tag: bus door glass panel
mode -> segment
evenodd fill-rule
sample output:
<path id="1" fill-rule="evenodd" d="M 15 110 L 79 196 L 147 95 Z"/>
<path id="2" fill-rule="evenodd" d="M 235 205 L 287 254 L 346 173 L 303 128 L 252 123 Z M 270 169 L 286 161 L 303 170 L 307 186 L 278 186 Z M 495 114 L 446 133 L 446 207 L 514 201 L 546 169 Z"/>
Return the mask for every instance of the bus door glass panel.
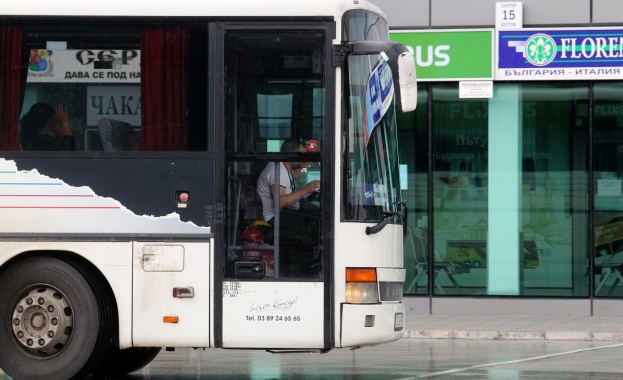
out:
<path id="1" fill-rule="evenodd" d="M 379 112 L 376 112 L 373 90 L 375 79 L 382 75 L 386 67 L 386 62 L 378 55 L 362 55 L 348 57 L 348 67 L 350 91 L 350 104 L 348 128 L 348 145 L 346 196 L 346 219 L 361 221 L 379 221 L 384 218 L 383 211 L 400 212 L 400 197 L 399 168 L 398 161 L 391 158 L 397 157 L 396 128 L 394 102 L 388 100 Z"/>
<path id="2" fill-rule="evenodd" d="M 310 182 L 321 180 L 320 166 L 324 125 L 324 35 L 315 31 L 230 31 L 225 36 L 225 124 L 228 186 L 227 201 L 227 241 L 225 278 L 244 278 L 260 280 L 287 277 L 293 278 L 320 279 L 321 267 L 320 230 L 320 199 L 314 192 L 279 210 L 275 205 L 274 194 L 269 187 L 257 184 L 262 176 L 274 182 L 275 175 L 262 174 L 266 169 L 278 174 L 286 196 L 301 190 Z M 272 201 L 272 209 L 266 201 L 267 194 Z"/>

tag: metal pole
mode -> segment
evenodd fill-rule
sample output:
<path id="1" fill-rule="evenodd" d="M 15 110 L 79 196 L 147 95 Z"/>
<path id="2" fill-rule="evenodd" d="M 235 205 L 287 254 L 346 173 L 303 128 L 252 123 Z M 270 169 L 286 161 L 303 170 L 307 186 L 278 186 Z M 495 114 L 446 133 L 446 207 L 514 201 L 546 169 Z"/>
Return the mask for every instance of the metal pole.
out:
<path id="1" fill-rule="evenodd" d="M 274 200 L 274 216 L 273 220 L 274 236 L 274 278 L 279 278 L 280 274 L 279 273 L 279 245 L 280 213 L 280 168 L 281 162 L 275 162 L 275 171 Z"/>

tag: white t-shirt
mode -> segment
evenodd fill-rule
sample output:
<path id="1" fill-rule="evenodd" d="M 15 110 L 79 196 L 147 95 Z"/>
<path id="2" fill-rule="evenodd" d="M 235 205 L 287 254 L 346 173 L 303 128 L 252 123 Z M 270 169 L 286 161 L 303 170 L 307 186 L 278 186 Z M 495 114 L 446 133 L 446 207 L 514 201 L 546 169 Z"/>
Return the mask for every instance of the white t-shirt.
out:
<path id="1" fill-rule="evenodd" d="M 270 162 L 261 173 L 258 179 L 256 191 L 263 205 L 263 218 L 267 221 L 273 218 L 275 213 L 275 206 L 273 200 L 273 196 L 270 189 L 275 183 L 275 163 Z M 295 189 L 294 181 L 291 173 L 287 169 L 283 163 L 279 163 L 280 171 L 280 186 L 285 187 L 285 194 L 291 194 Z M 298 201 L 295 204 L 289 207 L 289 209 L 297 210 L 301 207 Z M 280 191 L 276 187 L 275 191 Z"/>

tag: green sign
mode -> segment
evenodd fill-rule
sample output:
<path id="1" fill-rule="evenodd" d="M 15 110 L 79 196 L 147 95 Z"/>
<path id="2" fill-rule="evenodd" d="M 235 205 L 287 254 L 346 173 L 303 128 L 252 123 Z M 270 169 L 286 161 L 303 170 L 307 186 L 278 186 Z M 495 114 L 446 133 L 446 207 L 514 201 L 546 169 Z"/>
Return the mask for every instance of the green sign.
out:
<path id="1" fill-rule="evenodd" d="M 471 30 L 429 30 L 391 31 L 390 39 L 412 47 L 415 55 L 418 80 L 427 81 L 493 80 L 493 29 L 485 29 Z"/>

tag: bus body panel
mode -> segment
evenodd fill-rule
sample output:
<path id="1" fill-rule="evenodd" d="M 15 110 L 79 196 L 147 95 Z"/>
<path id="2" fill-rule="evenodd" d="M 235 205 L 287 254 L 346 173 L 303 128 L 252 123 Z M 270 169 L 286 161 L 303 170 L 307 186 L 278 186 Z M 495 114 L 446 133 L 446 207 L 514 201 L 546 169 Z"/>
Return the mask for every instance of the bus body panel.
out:
<path id="1" fill-rule="evenodd" d="M 0 234 L 58 234 L 62 236 L 74 234 L 194 234 L 207 235 L 211 231 L 207 224 L 205 207 L 209 205 L 209 191 L 204 190 L 207 179 L 193 179 L 193 173 L 204 173 L 207 177 L 213 164 L 213 160 L 135 159 L 129 161 L 110 159 L 48 159 L 20 159 L 12 160 L 0 159 L 0 181 L 2 185 Z M 179 209 L 175 202 L 175 190 L 194 191 L 192 203 L 187 208 Z M 182 222 L 182 218 L 194 219 L 197 223 Z M 191 215 L 186 215 L 194 210 L 199 211 Z M 159 211 L 159 216 L 153 216 L 155 211 Z"/>
<path id="2" fill-rule="evenodd" d="M 164 243 L 160 241 L 148 242 L 134 242 L 133 279 L 133 347 L 209 347 L 211 319 L 210 312 L 211 285 L 212 279 L 210 274 L 211 243 L 168 242 Z M 177 322 L 165 322 L 164 317 L 177 317 Z M 176 287 L 178 294 L 174 295 Z"/>
<path id="3" fill-rule="evenodd" d="M 336 323 L 334 333 L 336 337 L 340 337 L 341 347 L 365 344 L 357 340 L 361 338 L 365 341 L 371 339 L 368 343 L 378 338 L 375 333 L 394 341 L 402 337 L 401 333 L 394 333 L 394 312 L 404 312 L 404 304 L 392 304 L 391 311 L 388 311 L 389 305 L 344 305 L 346 298 L 346 268 L 377 268 L 377 281 L 404 282 L 405 274 L 403 267 L 402 244 L 402 226 L 389 224 L 378 234 L 364 236 L 360 239 L 335 239 L 336 253 L 334 257 L 334 308 L 342 313 L 339 317 L 340 323 Z M 336 236 L 359 236 L 368 224 L 362 223 L 336 223 Z M 366 315 L 376 315 L 375 329 L 365 328 L 363 324 Z M 352 318 L 359 323 L 349 324 Z M 389 335 L 382 335 L 389 331 Z M 378 312 L 373 311 L 378 307 Z M 402 253 L 397 256 L 396 252 Z"/>
<path id="4" fill-rule="evenodd" d="M 405 279 L 406 270 L 402 268 L 376 268 L 378 282 L 397 282 L 404 283 Z"/>
<path id="5" fill-rule="evenodd" d="M 365 228 L 374 224 L 360 223 L 350 223 L 343 222 L 336 223 L 335 236 L 344 236 L 344 239 L 336 239 L 335 246 L 336 251 L 348 253 L 344 254 L 336 255 L 336 268 L 357 267 L 372 267 L 403 268 L 403 254 L 397 255 L 396 252 L 402 253 L 402 244 L 403 240 L 402 235 L 403 225 L 388 224 L 380 233 L 369 235 L 365 235 Z M 358 238 L 348 238 L 349 236 Z"/>
<path id="6" fill-rule="evenodd" d="M 263 282 L 223 281 L 223 314 L 228 317 L 223 322 L 223 348 L 281 348 L 285 349 L 314 348 L 320 349 L 324 348 L 323 339 L 323 324 L 325 311 L 319 305 L 323 305 L 324 285 L 320 282 Z"/>
<path id="7" fill-rule="evenodd" d="M 301 16 L 340 15 L 356 5 L 358 9 L 369 10 L 385 17 L 384 13 L 374 5 L 363 1 L 355 3 L 349 0 L 304 0 L 293 2 L 285 2 L 278 0 L 271 0 L 259 2 L 252 0 L 243 0 L 224 2 L 215 2 L 199 0 L 184 1 L 174 6 L 168 1 L 162 0 L 138 0 L 131 2 L 120 0 L 111 0 L 94 5 L 77 0 L 60 0 L 53 3 L 42 3 L 34 7 L 22 2 L 16 2 L 12 4 L 3 4 L 0 12 L 5 15 L 42 15 L 85 16 L 89 15 L 100 16 L 210 16 L 219 17 L 234 16 L 238 17 L 251 16 L 277 17 L 282 16 Z"/>
<path id="8" fill-rule="evenodd" d="M 71 234 L 78 233 L 105 234 L 191 234 L 206 235 L 211 232 L 212 214 L 208 212 L 213 206 L 213 191 L 210 185 L 213 181 L 214 160 L 210 158 L 183 157 L 163 158 L 144 157 L 118 158 L 110 157 L 68 158 L 16 158 L 12 160 L 0 159 L 0 181 L 5 184 L 0 206 L 4 206 L 3 216 L 15 215 L 25 219 L 22 225 L 9 224 L 2 232 L 26 233 L 30 232 Z M 181 209 L 175 201 L 175 193 L 181 190 L 189 192 L 192 196 L 191 202 Z M 23 218 L 24 214 L 33 218 Z M 4 219 L 0 219 L 1 227 Z"/>
<path id="9" fill-rule="evenodd" d="M 8 241 L 0 242 L 0 250 L 3 254 L 0 258 L 0 267 L 13 258 L 25 253 L 38 252 L 42 255 L 61 256 L 70 253 L 76 254 L 89 261 L 98 269 L 107 280 L 114 294 L 119 316 L 119 340 L 120 348 L 136 347 L 186 347 L 190 346 L 211 347 L 210 339 L 211 315 L 210 305 L 211 289 L 210 261 L 213 256 L 210 243 L 199 243 L 177 242 L 173 243 L 123 242 L 55 241 L 43 240 L 27 243 Z M 183 251 L 183 271 L 144 269 L 143 261 L 146 255 L 151 253 L 152 261 L 164 261 L 166 256 L 174 253 L 165 251 L 163 256 L 158 257 L 145 247 L 151 248 L 155 246 L 178 247 Z M 194 291 L 194 298 L 173 298 L 173 287 L 192 287 Z M 178 324 L 164 324 L 163 316 L 176 316 L 180 319 Z"/>
<path id="10" fill-rule="evenodd" d="M 191 244 L 174 243 L 184 248 L 185 256 L 184 271 L 163 281 L 164 272 L 144 272 L 140 264 L 134 264 L 135 283 L 133 288 L 133 241 L 139 236 L 161 242 L 182 237 L 208 239 L 211 228 L 181 221 L 181 217 L 195 220 L 201 224 L 206 224 L 205 208 L 210 202 L 210 191 L 195 191 L 191 207 L 176 210 L 174 199 L 175 189 L 189 190 L 205 188 L 205 179 L 190 182 L 191 173 L 209 173 L 214 160 L 162 159 L 135 159 L 129 162 L 112 159 L 20 159 L 14 160 L 0 159 L 0 182 L 3 186 L 0 201 L 2 216 L 0 220 L 0 237 L 11 241 L 35 239 L 40 241 L 25 243 L 12 243 L 11 249 L 3 249 L 0 258 L 2 263 L 24 252 L 40 251 L 50 255 L 73 253 L 92 263 L 104 276 L 113 290 L 119 314 L 119 347 L 148 346 L 161 341 L 168 346 L 183 345 L 184 337 L 180 331 L 173 334 L 162 331 L 162 315 L 156 316 L 145 311 L 145 302 L 150 309 L 157 302 L 171 302 L 173 286 L 191 286 L 196 281 L 199 302 L 181 302 L 182 307 L 170 312 L 191 309 L 176 329 L 183 332 L 183 327 L 192 326 L 188 335 L 195 346 L 209 346 L 209 317 L 199 318 L 204 331 L 197 333 L 196 320 L 209 309 L 210 283 L 212 276 L 208 275 L 211 243 Z M 152 211 L 158 208 L 162 216 L 138 215 L 137 212 L 147 212 L 150 202 Z M 134 181 L 137 173 L 155 173 Z M 156 330 L 148 322 L 150 317 L 158 320 Z M 146 286 L 145 279 L 153 281 L 157 286 Z M 150 291 L 156 292 L 157 296 L 145 297 Z M 133 319 L 133 301 L 138 313 Z M 67 242 L 72 237 L 78 238 L 78 242 Z M 141 247 L 135 260 L 141 260 Z M 168 291 L 158 294 L 166 286 Z M 132 329 L 133 322 L 140 328 Z M 156 171 L 165 175 L 155 175 Z"/>
<path id="11" fill-rule="evenodd" d="M 342 305 L 341 312 L 341 320 L 340 347 L 354 347 L 391 342 L 402 338 L 403 334 L 403 330 L 405 309 L 404 303 L 390 303 L 386 304 L 358 305 L 346 304 Z M 395 327 L 398 319 L 403 326 Z M 373 320 L 367 324 L 374 324 L 371 326 L 366 326 L 366 321 Z"/>

